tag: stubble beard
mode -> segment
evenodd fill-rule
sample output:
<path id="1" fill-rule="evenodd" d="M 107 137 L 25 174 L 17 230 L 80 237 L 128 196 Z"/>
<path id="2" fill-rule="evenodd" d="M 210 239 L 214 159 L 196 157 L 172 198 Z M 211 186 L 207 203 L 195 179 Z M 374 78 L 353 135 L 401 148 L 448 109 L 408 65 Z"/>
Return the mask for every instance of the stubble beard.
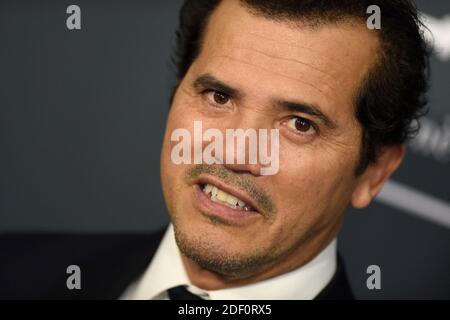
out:
<path id="1" fill-rule="evenodd" d="M 226 251 L 226 248 L 220 247 L 215 244 L 206 237 L 200 237 L 190 236 L 178 227 L 175 221 L 173 223 L 176 243 L 181 253 L 202 268 L 213 272 L 230 280 L 241 280 L 252 277 L 256 275 L 271 266 L 278 259 L 280 254 L 276 249 L 261 250 L 254 250 L 250 253 L 230 253 Z"/>

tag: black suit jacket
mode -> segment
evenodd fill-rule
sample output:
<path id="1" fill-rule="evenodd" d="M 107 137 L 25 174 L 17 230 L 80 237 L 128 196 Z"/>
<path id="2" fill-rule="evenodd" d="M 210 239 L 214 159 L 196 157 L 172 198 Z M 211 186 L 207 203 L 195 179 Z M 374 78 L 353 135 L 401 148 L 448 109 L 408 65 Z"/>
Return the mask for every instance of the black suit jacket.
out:
<path id="1" fill-rule="evenodd" d="M 127 287 L 145 271 L 161 241 L 165 231 L 164 229 L 152 234 L 83 235 L 77 234 L 24 234 L 4 235 L 0 236 L 0 299 L 118 299 Z M 339 256 L 337 271 L 333 278 L 323 291 L 315 298 L 321 300 L 354 299 L 345 272 L 342 260 Z M 81 270 L 81 290 L 69 290 L 66 285 L 66 281 L 70 274 L 65 273 L 69 265 L 78 265 Z"/>

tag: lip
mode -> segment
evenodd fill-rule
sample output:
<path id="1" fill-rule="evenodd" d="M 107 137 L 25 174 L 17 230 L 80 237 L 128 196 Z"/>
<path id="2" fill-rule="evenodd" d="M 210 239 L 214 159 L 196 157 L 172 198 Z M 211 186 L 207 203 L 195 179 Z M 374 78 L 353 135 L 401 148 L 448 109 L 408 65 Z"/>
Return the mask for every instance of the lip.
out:
<path id="1" fill-rule="evenodd" d="M 213 185 L 222 190 L 243 201 L 248 205 L 256 210 L 249 212 L 255 212 L 259 214 L 263 214 L 263 212 L 256 202 L 249 196 L 244 192 L 238 189 L 232 187 L 224 183 L 217 178 L 204 175 L 200 175 L 193 183 L 197 185 L 202 184 L 204 185 L 209 184 Z M 234 211 L 239 211 L 238 209 Z"/>
<path id="2" fill-rule="evenodd" d="M 261 218 L 261 215 L 256 211 L 249 211 L 234 209 L 213 201 L 206 195 L 198 184 L 193 184 L 194 192 L 194 206 L 204 215 L 210 217 L 214 217 L 219 220 L 224 221 L 228 224 L 233 225 L 243 225 L 253 223 L 257 219 Z"/>

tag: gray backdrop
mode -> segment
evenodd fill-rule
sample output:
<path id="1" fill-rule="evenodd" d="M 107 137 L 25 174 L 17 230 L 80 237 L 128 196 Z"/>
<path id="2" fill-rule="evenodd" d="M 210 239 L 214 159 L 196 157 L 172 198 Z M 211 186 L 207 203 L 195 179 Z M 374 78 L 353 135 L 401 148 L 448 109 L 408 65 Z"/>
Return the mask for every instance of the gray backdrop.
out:
<path id="1" fill-rule="evenodd" d="M 170 91 L 173 81 L 170 56 L 174 43 L 174 31 L 181 1 L 0 1 L 0 232 L 148 232 L 169 223 L 159 183 L 159 156 Z M 353 288 L 358 298 L 450 298 L 450 89 L 450 2 L 446 0 L 419 1 L 419 8 L 429 16 L 439 54 L 433 55 L 432 66 L 431 112 L 423 121 L 423 127 L 417 139 L 410 144 L 405 162 L 375 202 L 365 210 L 350 209 L 339 242 L 348 270 Z M 80 5 L 82 12 L 82 30 L 70 31 L 66 28 L 66 8 L 71 4 Z M 369 290 L 366 286 L 366 268 L 373 264 L 379 265 L 382 272 L 382 290 Z"/>

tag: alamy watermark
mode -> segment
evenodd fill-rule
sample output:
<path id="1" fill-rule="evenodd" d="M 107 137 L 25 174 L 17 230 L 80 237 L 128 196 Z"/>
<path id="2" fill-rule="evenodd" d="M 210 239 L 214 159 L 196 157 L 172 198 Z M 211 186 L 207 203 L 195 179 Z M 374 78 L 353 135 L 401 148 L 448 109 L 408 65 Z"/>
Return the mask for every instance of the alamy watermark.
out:
<path id="1" fill-rule="evenodd" d="M 71 14 L 67 17 L 66 22 L 66 27 L 70 30 L 80 30 L 81 28 L 81 10 L 79 6 L 77 5 L 71 5 L 67 7 L 66 12 L 67 14 Z"/>
<path id="2" fill-rule="evenodd" d="M 366 285 L 369 290 L 380 290 L 381 288 L 381 268 L 377 265 L 371 265 L 367 267 L 366 272 L 366 273 L 370 275 L 367 279 L 366 281 Z"/>
<path id="3" fill-rule="evenodd" d="M 371 30 L 377 29 L 377 30 L 381 29 L 381 10 L 379 6 L 375 5 L 369 5 L 366 11 L 367 14 L 371 14 L 368 18 L 366 22 L 367 28 Z"/>
<path id="4" fill-rule="evenodd" d="M 81 270 L 79 266 L 77 265 L 71 265 L 67 267 L 66 272 L 66 273 L 70 275 L 67 277 L 66 284 L 67 289 L 72 290 L 81 290 Z"/>
<path id="5" fill-rule="evenodd" d="M 171 142 L 179 142 L 171 149 L 171 159 L 174 164 L 253 164 L 261 164 L 260 175 L 274 175 L 278 173 L 279 167 L 279 129 L 271 129 L 270 132 L 266 129 L 260 129 L 256 130 L 252 128 L 246 130 L 242 129 L 225 129 L 225 137 L 220 129 L 210 128 L 203 132 L 202 121 L 194 121 L 193 134 L 193 138 L 190 131 L 184 128 L 179 128 L 174 130 L 171 135 Z M 204 142 L 210 142 L 204 147 Z M 246 147 L 248 141 L 248 149 Z"/>

